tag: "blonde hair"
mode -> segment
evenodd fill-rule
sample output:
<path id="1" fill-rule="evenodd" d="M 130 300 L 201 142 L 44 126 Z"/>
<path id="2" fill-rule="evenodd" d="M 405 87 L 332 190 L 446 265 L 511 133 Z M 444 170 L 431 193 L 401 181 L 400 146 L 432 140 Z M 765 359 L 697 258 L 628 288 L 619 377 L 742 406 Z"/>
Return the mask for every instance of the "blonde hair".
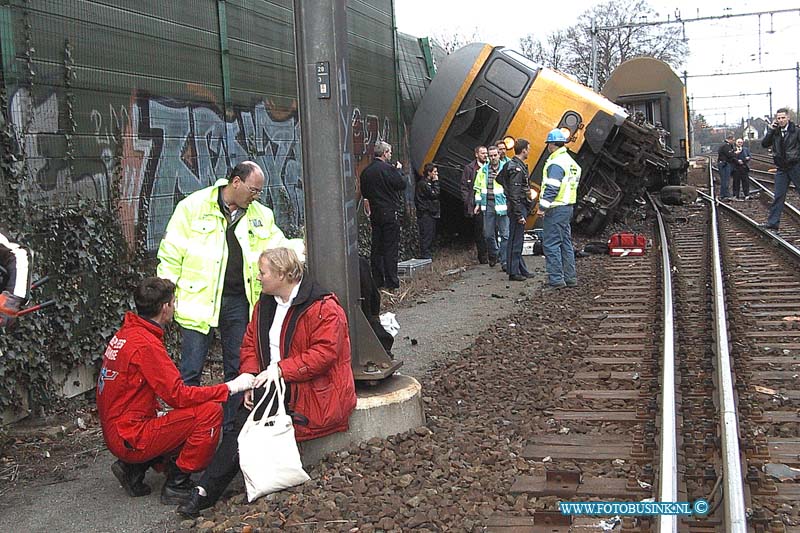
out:
<path id="1" fill-rule="evenodd" d="M 297 282 L 302 278 L 304 270 L 304 263 L 300 260 L 295 251 L 289 248 L 281 247 L 264 250 L 260 255 L 259 260 L 265 260 L 270 269 L 276 274 L 287 281 L 293 283 Z"/>

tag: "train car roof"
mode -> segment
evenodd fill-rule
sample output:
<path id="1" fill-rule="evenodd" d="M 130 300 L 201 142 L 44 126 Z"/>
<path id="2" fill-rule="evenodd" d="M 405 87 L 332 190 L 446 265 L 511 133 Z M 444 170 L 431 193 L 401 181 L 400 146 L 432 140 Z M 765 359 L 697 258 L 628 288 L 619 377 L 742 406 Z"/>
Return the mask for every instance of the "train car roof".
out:
<path id="1" fill-rule="evenodd" d="M 453 106 L 454 99 L 463 99 L 473 79 L 482 65 L 476 65 L 480 57 L 487 57 L 492 48 L 486 43 L 472 43 L 450 54 L 441 64 L 432 82 L 426 91 L 421 103 L 416 111 L 410 132 L 410 147 L 412 164 L 419 172 L 433 144 L 441 141 L 448 125 L 447 115 L 459 106 Z M 470 75 L 474 68 L 474 73 Z"/>
<path id="2" fill-rule="evenodd" d="M 657 91 L 664 91 L 673 96 L 681 96 L 683 92 L 683 82 L 667 63 L 655 58 L 642 56 L 627 60 L 615 68 L 602 90 L 602 94 L 613 101 L 621 97 L 633 94 L 645 94 Z"/>
<path id="3" fill-rule="evenodd" d="M 676 154 L 681 153 L 688 158 L 689 135 L 685 88 L 681 79 L 666 62 L 655 58 L 642 56 L 627 60 L 614 69 L 602 90 L 602 94 L 611 100 L 621 105 L 635 105 L 642 102 L 658 102 L 658 118 L 653 120 L 670 132 L 668 143 Z"/>

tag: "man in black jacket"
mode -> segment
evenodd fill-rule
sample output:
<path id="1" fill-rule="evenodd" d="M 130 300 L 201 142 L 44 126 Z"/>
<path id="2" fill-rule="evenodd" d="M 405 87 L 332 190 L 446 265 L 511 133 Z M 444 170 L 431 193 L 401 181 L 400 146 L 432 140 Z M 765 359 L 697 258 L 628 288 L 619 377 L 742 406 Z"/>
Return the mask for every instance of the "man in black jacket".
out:
<path id="1" fill-rule="evenodd" d="M 790 179 L 795 186 L 796 190 L 800 190 L 800 131 L 794 123 L 789 120 L 787 108 L 777 109 L 775 120 L 767 134 L 762 141 L 762 147 L 771 147 L 777 170 L 775 177 L 775 192 L 773 201 L 771 205 L 765 227 L 774 230 L 778 229 L 787 191 Z"/>
<path id="2" fill-rule="evenodd" d="M 406 187 L 406 181 L 400 171 L 402 165 L 398 162 L 395 167 L 388 163 L 392 155 L 392 146 L 385 142 L 377 141 L 374 150 L 374 159 L 362 172 L 360 176 L 361 193 L 365 199 L 365 210 L 370 217 L 372 232 L 372 240 L 370 261 L 373 277 L 378 287 L 399 288 L 399 280 L 397 272 L 397 264 L 399 252 L 400 226 L 400 219 L 403 208 L 403 192 Z"/>
<path id="3" fill-rule="evenodd" d="M 0 328 L 11 325 L 16 317 L 22 304 L 27 300 L 31 274 L 28 251 L 11 241 L 4 233 L 0 232 L 0 275 L 0 324 Z"/>
<path id="4" fill-rule="evenodd" d="M 506 192 L 510 230 L 507 252 L 507 272 L 511 281 L 523 281 L 533 276 L 528 270 L 522 256 L 525 224 L 532 205 L 532 193 L 530 188 L 528 168 L 526 162 L 530 151 L 529 142 L 524 139 L 517 139 L 514 147 L 515 155 L 505 166 L 501 171 L 502 179 Z"/>
<path id="5" fill-rule="evenodd" d="M 720 177 L 720 191 L 719 195 L 721 201 L 731 198 L 729 184 L 733 169 L 736 164 L 736 159 L 734 143 L 735 138 L 733 134 L 728 134 L 725 140 L 718 150 L 718 166 Z"/>

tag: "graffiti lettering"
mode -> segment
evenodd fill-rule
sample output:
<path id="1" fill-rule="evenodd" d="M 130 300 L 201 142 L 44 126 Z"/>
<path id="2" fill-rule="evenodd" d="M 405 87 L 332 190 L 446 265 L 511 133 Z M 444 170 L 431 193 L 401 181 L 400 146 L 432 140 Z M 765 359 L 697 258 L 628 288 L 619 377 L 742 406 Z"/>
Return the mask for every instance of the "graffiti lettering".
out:
<path id="1" fill-rule="evenodd" d="M 81 198 L 108 202 L 110 184 L 119 158 L 121 180 L 119 209 L 125 236 L 131 244 L 136 241 L 136 228 L 144 228 L 147 251 L 156 251 L 176 203 L 184 197 L 226 175 L 238 162 L 253 160 L 263 169 L 266 181 L 261 201 L 272 207 L 278 224 L 285 229 L 303 226 L 305 218 L 300 131 L 294 104 L 286 108 L 277 108 L 268 101 L 259 101 L 249 108 L 239 108 L 227 115 L 213 104 L 187 102 L 133 93 L 127 104 L 111 103 L 93 107 L 84 115 L 86 123 L 76 125 L 82 139 L 73 161 L 65 161 L 65 128 L 59 124 L 59 106 L 64 96 L 54 91 L 43 99 L 34 100 L 26 89 L 21 88 L 12 95 L 10 107 L 12 122 L 25 152 L 27 173 L 32 179 L 25 181 L 22 197 L 24 202 L 46 202 L 53 205 L 74 202 Z M 353 142 L 353 160 L 360 167 L 370 161 L 375 142 L 388 139 L 389 120 L 372 115 L 364 116 L 355 108 L 349 124 Z M 350 154 L 343 154 L 346 167 Z M 94 150 L 88 147 L 86 140 L 96 146 Z M 361 169 L 352 169 L 351 176 Z"/>

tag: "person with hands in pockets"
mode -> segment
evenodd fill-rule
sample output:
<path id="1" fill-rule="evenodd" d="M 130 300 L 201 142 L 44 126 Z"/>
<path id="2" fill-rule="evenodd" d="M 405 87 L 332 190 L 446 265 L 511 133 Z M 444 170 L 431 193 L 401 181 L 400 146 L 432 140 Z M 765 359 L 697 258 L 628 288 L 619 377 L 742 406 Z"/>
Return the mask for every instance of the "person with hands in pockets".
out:
<path id="1" fill-rule="evenodd" d="M 177 512 L 186 517 L 195 517 L 204 509 L 213 506 L 239 470 L 238 449 L 238 436 L 254 406 L 263 394 L 270 394 L 274 389 L 274 382 L 281 378 L 287 383 L 286 408 L 293 419 L 296 440 L 300 442 L 347 430 L 349 426 L 349 417 L 356 405 L 355 385 L 351 367 L 351 353 L 347 317 L 336 296 L 313 281 L 304 272 L 303 264 L 293 250 L 281 247 L 265 250 L 260 256 L 258 278 L 262 287 L 262 294 L 256 305 L 242 343 L 240 372 L 256 375 L 254 382 L 255 390 L 246 392 L 243 404 L 237 413 L 234 432 L 224 434 L 220 446 L 189 501 L 178 507 Z M 273 414 L 256 412 L 255 418 Z M 271 384 L 270 391 L 265 390 L 264 384 Z M 270 402 L 262 402 L 262 409 Z"/>

